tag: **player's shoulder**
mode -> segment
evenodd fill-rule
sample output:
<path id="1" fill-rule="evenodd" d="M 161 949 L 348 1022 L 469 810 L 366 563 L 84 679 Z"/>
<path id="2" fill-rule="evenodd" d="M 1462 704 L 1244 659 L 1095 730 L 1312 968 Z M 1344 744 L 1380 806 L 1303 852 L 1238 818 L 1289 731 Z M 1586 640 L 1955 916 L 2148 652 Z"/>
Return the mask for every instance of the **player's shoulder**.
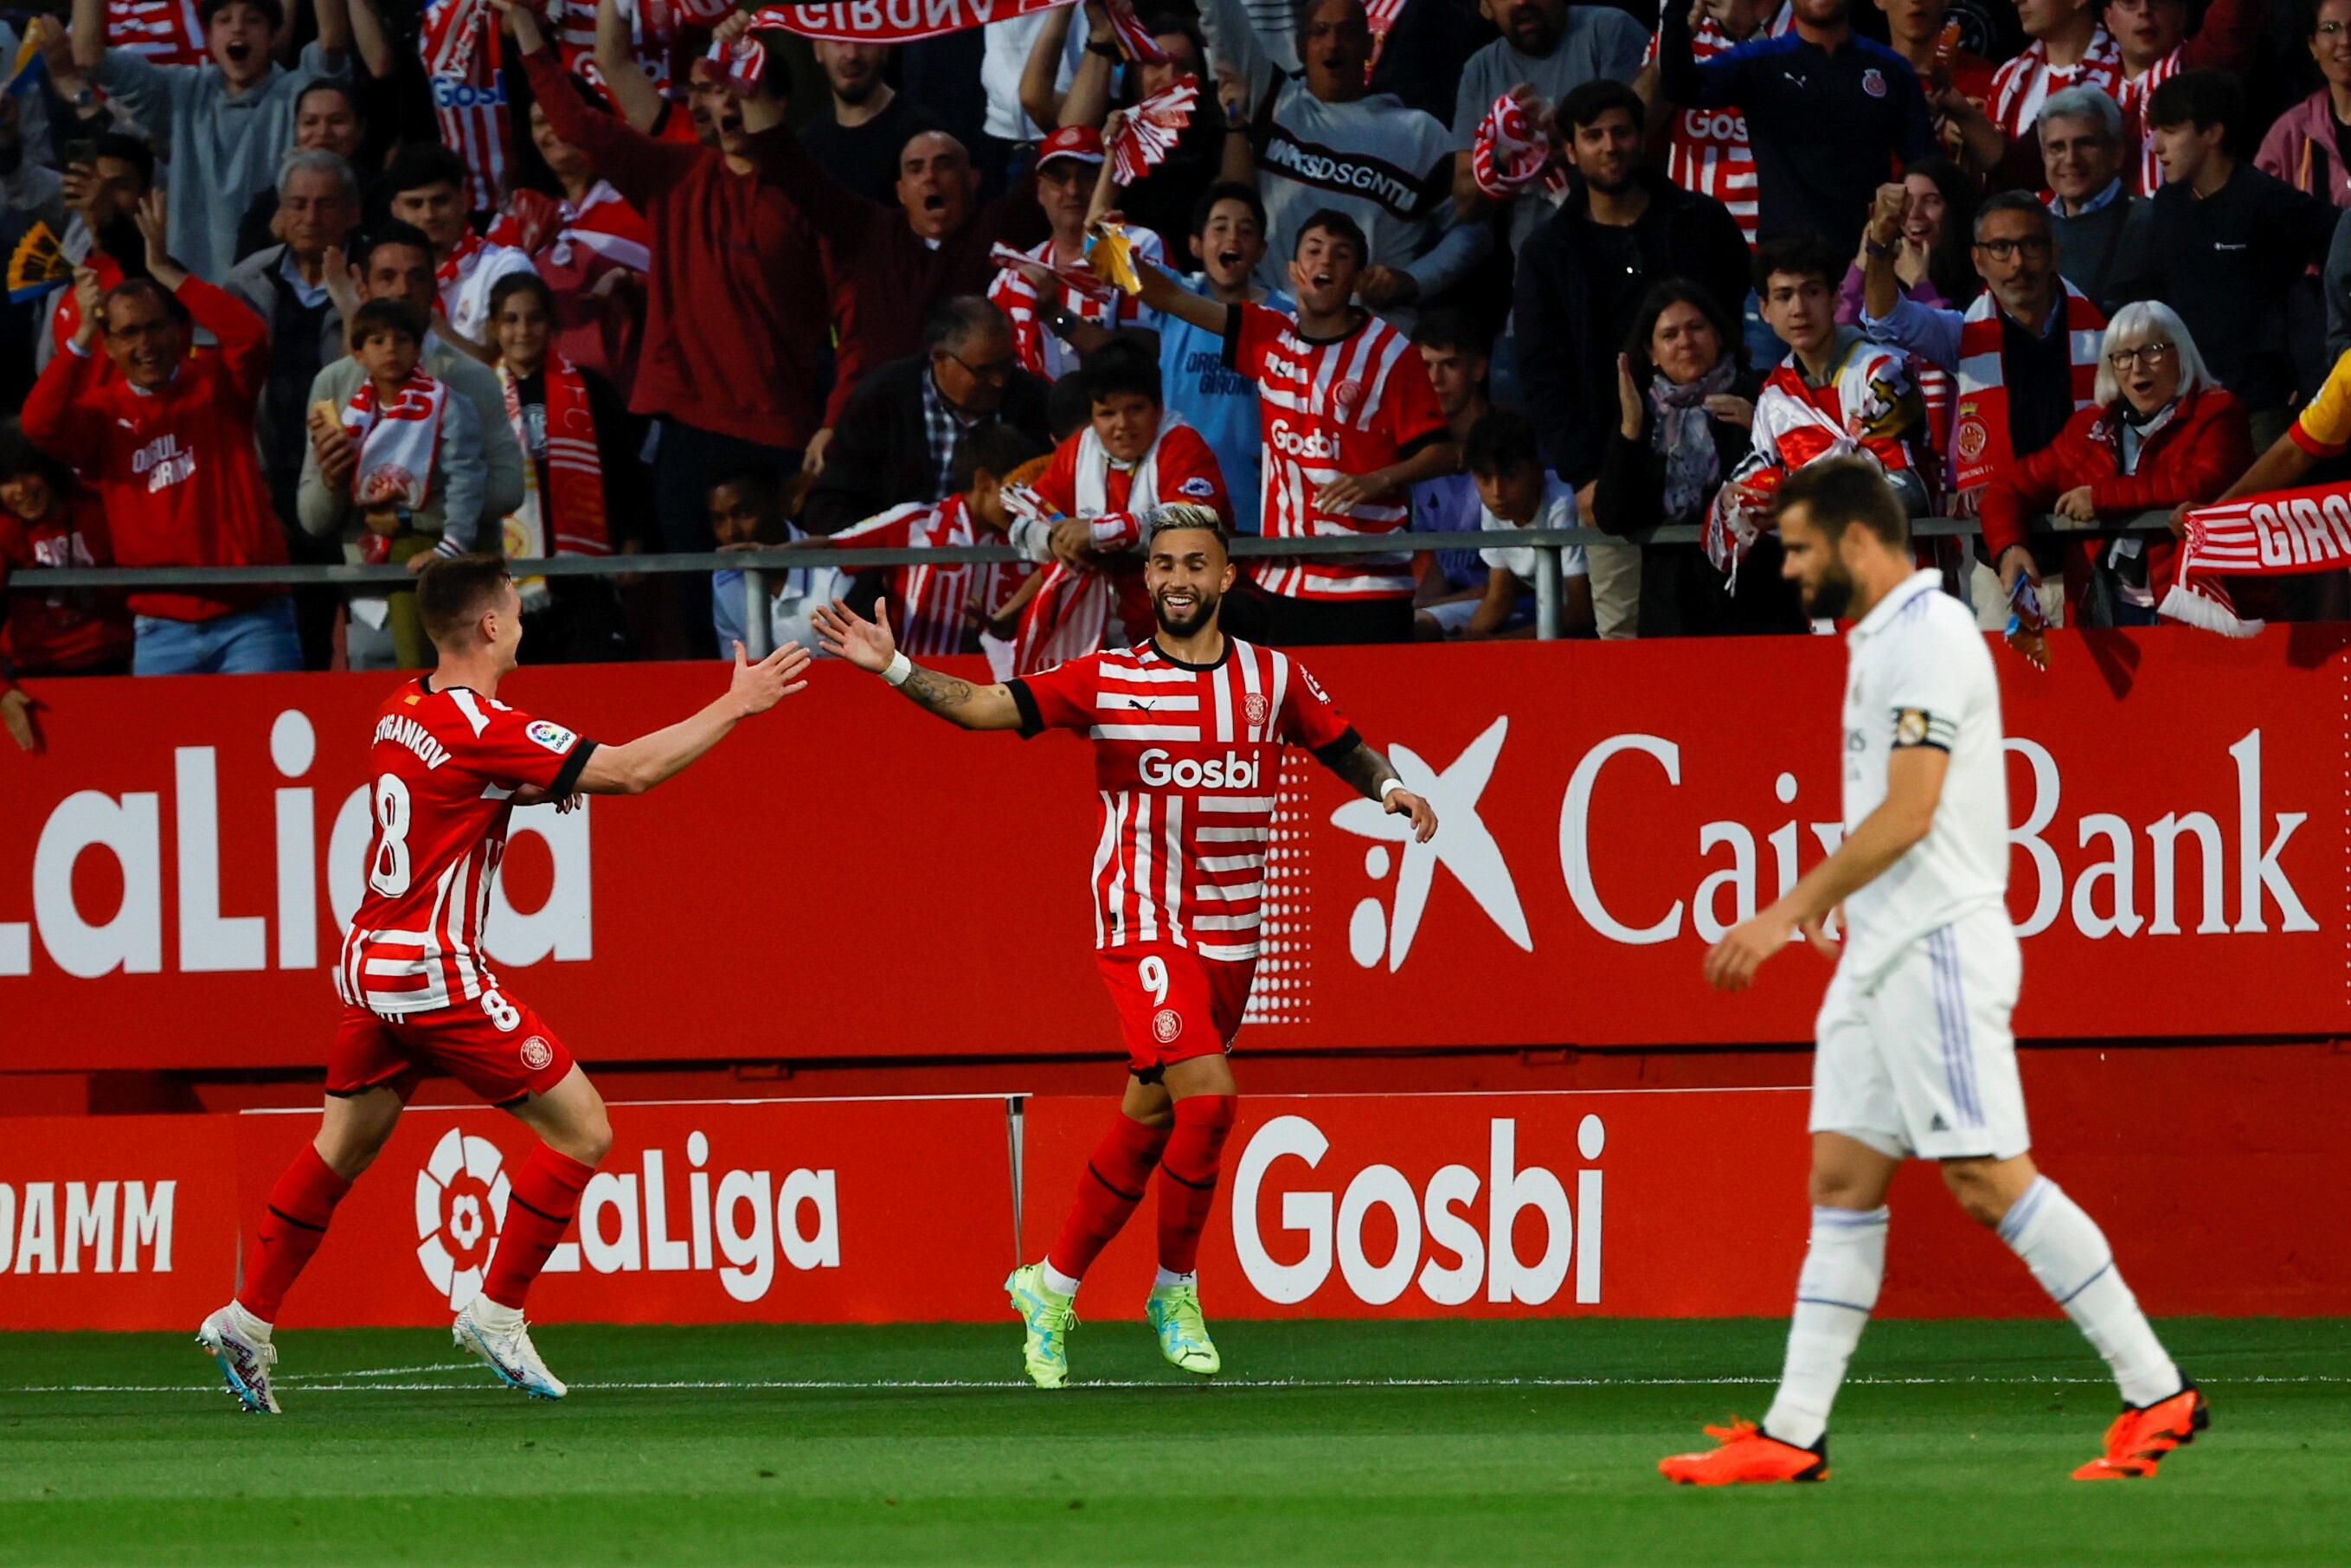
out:
<path id="1" fill-rule="evenodd" d="M 1874 642 L 1885 649 L 1889 657 L 1904 661 L 1925 660 L 1949 663 L 1969 671 L 1979 665 L 1989 672 L 1991 660 L 1973 611 L 1960 600 L 1932 583 L 1921 585 L 1895 608 Z"/>

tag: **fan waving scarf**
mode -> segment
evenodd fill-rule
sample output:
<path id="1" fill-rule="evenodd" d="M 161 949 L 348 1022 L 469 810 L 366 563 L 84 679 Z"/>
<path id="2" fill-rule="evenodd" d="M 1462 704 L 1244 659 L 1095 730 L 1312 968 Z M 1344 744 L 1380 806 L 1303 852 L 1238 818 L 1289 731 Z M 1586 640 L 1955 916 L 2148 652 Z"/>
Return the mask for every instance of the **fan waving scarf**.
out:
<path id="1" fill-rule="evenodd" d="M 2179 561 L 2177 580 L 2159 607 L 2161 614 L 2233 637 L 2252 636 L 2262 630 L 2262 622 L 2240 618 L 2220 578 L 2236 575 L 2267 576 L 2335 570 L 2351 565 L 2351 490 L 2340 486 L 2321 486 L 2259 495 L 2193 508 L 2186 517 L 2186 545 Z"/>
<path id="2" fill-rule="evenodd" d="M 1536 127 L 1536 114 L 1515 96 L 1506 93 L 1498 98 L 1477 126 L 1473 138 L 1472 172 L 1477 189 L 1490 200 L 1512 199 L 1540 183 L 1552 190 L 1564 189 L 1564 172 L 1550 167 L 1550 141 Z"/>
<path id="3" fill-rule="evenodd" d="M 1161 91 L 1143 99 L 1126 113 L 1119 132 L 1107 148 L 1115 180 L 1122 185 L 1131 185 L 1165 160 L 1190 122 L 1196 103 L 1199 86 L 1197 78 L 1187 74 Z"/>
<path id="4" fill-rule="evenodd" d="M 783 28 L 810 38 L 851 42 L 901 43 L 933 37 L 1032 16 L 1074 3 L 1071 0 L 888 0 L 881 5 L 865 0 L 862 3 L 791 5 L 768 7 L 759 13 L 756 26 Z"/>

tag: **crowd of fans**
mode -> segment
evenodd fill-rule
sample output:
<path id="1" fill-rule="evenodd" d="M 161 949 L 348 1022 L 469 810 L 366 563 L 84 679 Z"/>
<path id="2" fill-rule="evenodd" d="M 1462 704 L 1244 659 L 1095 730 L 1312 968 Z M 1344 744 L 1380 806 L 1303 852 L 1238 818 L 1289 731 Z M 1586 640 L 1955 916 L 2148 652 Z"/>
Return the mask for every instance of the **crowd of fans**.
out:
<path id="1" fill-rule="evenodd" d="M 1365 555 L 1258 560 L 1229 609 L 1242 629 L 1299 643 L 1525 635 L 1535 554 L 1479 540 L 1420 557 L 1370 553 L 1384 532 L 1587 525 L 1616 538 L 1562 554 L 1567 630 L 1607 638 L 1804 629 L 1777 564 L 1770 498 L 1788 472 L 1828 454 L 1868 454 L 1915 514 L 1981 517 L 1981 540 L 1926 540 L 1920 557 L 1996 626 L 2023 579 L 2053 621 L 2126 626 L 2156 619 L 2177 549 L 2162 534 L 2069 538 L 2027 528 L 2035 515 L 2111 521 L 2326 476 L 2350 438 L 2351 70 L 2351 0 L 1093 0 L 898 45 L 810 40 L 714 0 L 74 0 L 0 24 L 0 241 L 11 256 L 0 378 L 19 417 L 0 433 L 0 567 L 394 563 L 486 548 L 523 559 L 763 546 L 1014 544 L 1026 565 L 800 570 L 768 578 L 778 624 L 833 591 L 881 595 L 926 652 L 981 649 L 1009 671 L 1142 629 L 1133 514 L 1164 498 L 1213 503 L 1240 533 L 1363 535 Z M 40 592 L 16 588 L 0 627 L 0 710 L 21 735 L 29 697 L 5 675 L 411 667 L 427 656 L 408 592 L 319 587 Z M 705 653 L 755 612 L 737 576 L 541 577 L 526 584 L 526 658 L 578 661 Z M 2342 572 L 2255 586 L 2257 607 L 2293 618 L 2344 613 Z M 1088 287 L 1091 236 L 1107 213 L 1134 242 L 1141 294 Z M 1197 100 L 1140 177 L 1120 146 L 1187 80 Z M 1540 170 L 1494 177 L 1508 124 L 1531 123 Z M 1699 525 L 1702 545 L 1647 540 L 1656 522 Z M 1349 434 L 1299 439 L 1281 410 Z"/>

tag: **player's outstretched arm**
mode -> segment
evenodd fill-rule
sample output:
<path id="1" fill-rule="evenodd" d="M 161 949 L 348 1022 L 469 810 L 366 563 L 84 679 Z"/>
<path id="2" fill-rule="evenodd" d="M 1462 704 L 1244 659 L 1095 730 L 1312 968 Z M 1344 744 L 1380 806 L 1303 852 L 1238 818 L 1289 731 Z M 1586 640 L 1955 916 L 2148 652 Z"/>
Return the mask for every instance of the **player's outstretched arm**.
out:
<path id="1" fill-rule="evenodd" d="M 1888 765 L 1886 797 L 1828 858 L 1804 875 L 1788 894 L 1726 935 L 1707 955 L 1703 970 L 1708 984 L 1726 992 L 1746 988 L 1763 962 L 1786 946 L 1792 935 L 1801 932 L 1814 949 L 1834 959 L 1836 950 L 1822 927 L 1847 896 L 1885 873 L 1929 832 L 1950 758 L 1935 746 L 1902 746 L 1892 750 Z"/>
<path id="2" fill-rule="evenodd" d="M 1404 815 L 1411 821 L 1416 842 L 1428 842 L 1438 827 L 1436 813 L 1426 800 L 1404 788 L 1398 772 L 1383 754 L 1359 739 L 1353 749 L 1325 764 L 1331 770 L 1367 798 L 1380 802 L 1388 814 Z"/>
<path id="3" fill-rule="evenodd" d="M 879 674 L 908 699 L 953 724 L 968 730 L 1008 730 L 1020 727 L 1020 711 L 1008 687 L 1001 684 L 980 685 L 917 665 L 899 653 L 889 627 L 885 606 L 877 606 L 877 620 L 867 621 L 837 599 L 831 605 L 816 607 L 810 617 L 824 652 L 869 673 Z"/>
<path id="4" fill-rule="evenodd" d="M 748 663 L 741 643 L 736 643 L 733 676 L 726 693 L 690 717 L 622 745 L 600 746 L 587 759 L 577 783 L 580 791 L 595 794 L 640 794 L 672 778 L 719 743 L 740 720 L 762 713 L 808 684 L 801 676 L 811 656 L 797 643 L 787 643 L 756 664 Z"/>

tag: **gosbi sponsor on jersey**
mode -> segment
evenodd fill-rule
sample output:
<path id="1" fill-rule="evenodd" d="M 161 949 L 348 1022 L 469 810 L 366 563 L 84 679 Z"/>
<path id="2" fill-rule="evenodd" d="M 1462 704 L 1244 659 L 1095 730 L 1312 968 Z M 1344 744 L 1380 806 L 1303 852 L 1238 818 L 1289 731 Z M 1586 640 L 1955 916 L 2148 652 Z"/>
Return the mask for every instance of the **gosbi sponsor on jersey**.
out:
<path id="1" fill-rule="evenodd" d="M 33 922 L 0 922 L 0 977 L 30 975 L 32 935 L 58 967 L 78 979 L 131 974 L 306 970 L 332 964 L 334 955 L 319 951 L 318 902 L 321 881 L 336 924 L 347 929 L 365 893 L 373 819 L 371 785 L 358 784 L 334 806 L 323 868 L 319 862 L 319 792 L 305 783 L 318 753 L 315 728 L 306 713 L 290 708 L 277 714 L 266 735 L 268 764 L 286 785 L 272 791 L 267 831 L 247 827 L 224 845 L 220 747 L 174 747 L 169 776 L 125 777 L 114 794 L 84 789 L 57 802 L 43 823 L 28 869 Z M 590 960 L 594 956 L 590 802 L 561 814 L 550 804 L 517 810 L 507 841 L 537 834 L 553 867 L 549 896 L 535 910 L 515 910 L 501 880 L 493 888 L 485 946 L 500 967 Z M 274 858 L 275 907 L 224 908 L 223 860 Z M 76 869 L 93 855 L 111 859 L 123 893 L 111 912 L 95 919 L 75 897 Z M 414 748 L 430 767 L 447 758 L 439 742 L 413 722 L 386 718 L 374 734 Z M 551 725 L 532 738 L 558 752 L 569 747 L 571 733 Z M 238 758 L 229 769 L 232 785 L 243 791 L 256 764 Z"/>
<path id="2" fill-rule="evenodd" d="M 1285 455 L 1304 460 L 1339 461 L 1340 444 L 1335 435 L 1319 429 L 1301 434 L 1292 429 L 1285 419 L 1276 419 L 1270 433 L 1271 445 Z"/>
<path id="3" fill-rule="evenodd" d="M 698 1129 L 686 1134 L 681 1149 L 646 1148 L 634 1171 L 601 1170 L 588 1183 L 577 1213 L 577 1239 L 557 1247 L 545 1267 L 548 1273 L 692 1272 L 711 1274 L 728 1298 L 747 1304 L 766 1298 L 779 1269 L 805 1271 L 841 1266 L 836 1171 L 796 1167 L 778 1178 L 769 1168 L 711 1168 L 711 1140 Z M 456 1311 L 475 1298 L 486 1275 L 510 1199 L 503 1155 L 491 1141 L 453 1127 L 434 1145 L 413 1178 L 419 1263 L 431 1286 Z"/>
<path id="4" fill-rule="evenodd" d="M 1165 749 L 1154 747 L 1143 751 L 1137 761 L 1138 779 L 1144 785 L 1154 788 L 1252 789 L 1259 785 L 1263 765 L 1253 757 L 1229 751 L 1220 758 L 1172 758 Z M 1251 722 L 1263 722 L 1253 715 Z"/>
<path id="5" fill-rule="evenodd" d="M 1344 1290 L 1364 1304 L 1386 1305 L 1413 1290 L 1437 1306 L 1460 1306 L 1476 1300 L 1540 1306 L 1556 1300 L 1573 1277 L 1572 1300 L 1580 1306 L 1604 1302 L 1604 1176 L 1596 1166 L 1606 1145 L 1606 1127 L 1597 1113 L 1582 1116 L 1574 1139 L 1584 1166 L 1569 1176 L 1518 1158 L 1518 1123 L 1509 1116 L 1489 1119 L 1483 1148 L 1466 1147 L 1418 1186 L 1393 1165 L 1377 1162 L 1378 1148 L 1336 1147 L 1311 1114 L 1283 1114 L 1258 1128 L 1230 1160 L 1235 1249 L 1249 1285 L 1271 1302 L 1308 1301 L 1336 1275 Z M 1541 1249 L 1520 1251 L 1527 1213 L 1541 1217 Z M 1384 1257 L 1374 1257 L 1366 1231 L 1395 1238 Z"/>

